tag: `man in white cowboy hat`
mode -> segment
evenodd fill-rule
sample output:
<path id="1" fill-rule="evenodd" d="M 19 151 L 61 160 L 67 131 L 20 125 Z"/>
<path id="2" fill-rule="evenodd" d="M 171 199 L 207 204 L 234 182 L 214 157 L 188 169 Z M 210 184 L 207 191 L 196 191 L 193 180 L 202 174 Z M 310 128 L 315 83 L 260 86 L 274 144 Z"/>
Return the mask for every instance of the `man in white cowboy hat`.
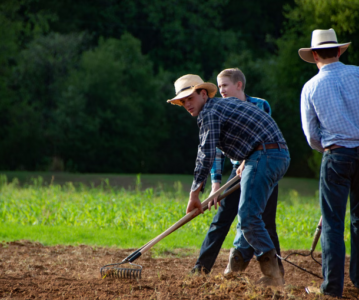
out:
<path id="1" fill-rule="evenodd" d="M 166 102 L 182 106 L 193 116 L 198 116 L 197 123 L 199 127 L 199 143 L 193 182 L 187 208 L 187 214 L 196 208 L 203 214 L 199 194 L 203 190 L 216 154 L 216 147 L 223 151 L 225 155 L 234 160 L 246 160 L 245 167 L 241 175 L 241 193 L 238 210 L 239 228 L 238 226 L 236 239 L 237 249 L 241 252 L 244 261 L 249 261 L 255 254 L 259 261 L 263 276 L 259 282 L 268 285 L 282 285 L 284 281 L 278 265 L 275 247 L 265 227 L 262 216 L 269 197 L 278 181 L 283 177 L 289 165 L 290 160 L 289 153 L 284 137 L 274 120 L 265 112 L 251 103 L 240 101 L 236 98 L 214 98 L 217 91 L 216 85 L 204 82 L 199 76 L 190 74 L 180 77 L 175 83 L 176 96 Z"/>
<path id="2" fill-rule="evenodd" d="M 344 236 L 344 223 L 348 196 L 350 193 L 351 237 L 351 249 L 350 278 L 354 285 L 359 289 L 359 67 L 355 66 L 345 65 L 339 61 L 339 57 L 348 47 L 350 43 L 339 44 L 334 30 L 313 30 L 311 48 L 303 48 L 299 50 L 299 55 L 304 61 L 316 64 L 320 72 L 304 85 L 301 96 L 301 110 L 302 126 L 308 142 L 313 149 L 323 153 L 320 180 L 320 205 L 323 218 L 321 242 L 322 248 L 322 270 L 324 280 L 319 291 L 330 296 L 341 297 L 343 292 L 345 251 Z"/>

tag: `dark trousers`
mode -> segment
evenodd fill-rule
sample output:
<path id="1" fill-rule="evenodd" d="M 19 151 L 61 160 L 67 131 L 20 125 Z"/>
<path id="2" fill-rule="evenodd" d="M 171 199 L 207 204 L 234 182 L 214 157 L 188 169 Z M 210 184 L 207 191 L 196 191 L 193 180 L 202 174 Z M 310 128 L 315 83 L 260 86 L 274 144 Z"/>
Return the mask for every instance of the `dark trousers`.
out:
<path id="1" fill-rule="evenodd" d="M 344 284 L 344 273 L 345 253 L 344 234 L 345 220 L 348 198 L 350 195 L 350 219 L 351 249 L 350 268 L 349 272 L 350 278 L 354 285 L 359 289 L 359 147 L 357 148 L 340 148 L 324 152 L 321 168 L 320 183 L 320 202 L 323 219 L 321 240 L 322 250 L 322 269 L 324 280 L 321 286 L 321 290 L 326 294 L 338 297 L 342 296 Z"/>
<path id="2" fill-rule="evenodd" d="M 214 264 L 219 252 L 233 222 L 237 215 L 240 197 L 240 189 L 238 189 L 221 201 L 221 205 L 214 217 L 200 250 L 200 255 L 195 265 L 200 265 L 210 271 Z M 263 221 L 278 254 L 280 255 L 280 246 L 278 236 L 276 230 L 276 214 L 278 195 L 278 184 L 274 189 L 269 199 L 262 217 Z M 236 174 L 236 168 L 233 169 L 228 181 L 232 179 Z M 278 259 L 279 264 L 283 263 Z M 231 188 L 230 186 L 227 190 Z"/>

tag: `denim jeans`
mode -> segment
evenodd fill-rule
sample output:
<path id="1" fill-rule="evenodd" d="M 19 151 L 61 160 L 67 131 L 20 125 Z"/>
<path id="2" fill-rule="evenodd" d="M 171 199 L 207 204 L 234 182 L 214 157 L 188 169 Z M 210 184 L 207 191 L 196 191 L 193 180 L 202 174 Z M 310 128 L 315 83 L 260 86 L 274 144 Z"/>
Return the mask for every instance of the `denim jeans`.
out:
<path id="1" fill-rule="evenodd" d="M 344 236 L 344 225 L 345 215 L 348 197 L 350 194 L 351 244 L 350 278 L 354 285 L 359 289 L 359 148 L 339 148 L 324 152 L 321 168 L 320 181 L 320 200 L 321 210 L 323 218 L 321 239 L 322 253 L 322 271 L 324 280 L 321 286 L 322 293 L 333 296 L 341 297 L 343 292 L 344 276 L 345 251 Z"/>
<path id="2" fill-rule="evenodd" d="M 290 158 L 288 150 L 282 149 L 266 149 L 254 152 L 250 157 L 246 159 L 245 167 L 242 174 L 241 185 L 241 193 L 238 211 L 238 217 L 237 234 L 234 241 L 234 246 L 242 254 L 244 261 L 249 261 L 255 254 L 258 258 L 265 253 L 275 248 L 273 243 L 263 221 L 263 215 L 270 195 L 280 179 L 284 176 L 289 166 Z"/>
<path id="3" fill-rule="evenodd" d="M 205 267 L 209 272 L 213 266 L 224 241 L 233 222 L 238 212 L 238 208 L 241 192 L 240 188 L 221 200 L 221 205 L 214 217 L 200 250 L 200 254 L 196 264 Z M 280 246 L 278 236 L 276 230 L 276 221 L 275 223 L 278 194 L 278 185 L 276 185 L 273 190 L 273 191 L 268 200 L 268 203 L 262 216 L 267 230 L 279 256 L 280 254 Z M 228 181 L 232 179 L 236 174 L 237 165 L 235 166 L 232 171 Z M 230 186 L 227 190 L 231 188 Z M 281 261 L 279 261 L 280 265 Z"/>

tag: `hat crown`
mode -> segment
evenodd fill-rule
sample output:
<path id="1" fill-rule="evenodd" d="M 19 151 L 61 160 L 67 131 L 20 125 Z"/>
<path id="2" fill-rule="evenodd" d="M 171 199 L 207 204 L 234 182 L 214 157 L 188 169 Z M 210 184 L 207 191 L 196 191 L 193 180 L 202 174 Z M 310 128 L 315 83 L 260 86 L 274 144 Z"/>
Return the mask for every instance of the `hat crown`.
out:
<path id="1" fill-rule="evenodd" d="M 189 75 L 185 75 L 176 80 L 175 84 L 175 88 L 176 94 L 178 94 L 182 91 L 193 87 L 199 84 L 201 84 L 205 82 L 197 75 L 187 74 Z"/>
<path id="2" fill-rule="evenodd" d="M 314 50 L 330 48 L 340 48 L 341 54 L 345 52 L 351 43 L 352 42 L 344 43 L 338 43 L 336 34 L 334 29 L 322 30 L 319 29 L 312 32 L 311 48 L 301 48 L 298 52 L 300 57 L 305 61 L 311 63 L 317 63 L 314 59 L 312 51 Z"/>
<path id="3" fill-rule="evenodd" d="M 333 28 L 330 29 L 326 30 L 314 30 L 312 33 L 311 47 L 313 48 L 319 46 L 327 44 L 336 44 L 338 43 L 336 34 Z"/>

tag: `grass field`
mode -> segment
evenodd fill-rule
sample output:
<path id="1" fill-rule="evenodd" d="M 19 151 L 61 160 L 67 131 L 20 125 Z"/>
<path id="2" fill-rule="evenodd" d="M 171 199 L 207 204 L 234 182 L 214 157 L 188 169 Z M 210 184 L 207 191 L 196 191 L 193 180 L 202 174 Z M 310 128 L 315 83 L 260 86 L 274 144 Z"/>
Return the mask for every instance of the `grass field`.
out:
<path id="1" fill-rule="evenodd" d="M 2 223 L 0 230 L 0 239 L 7 241 L 21 239 L 27 239 L 50 245 L 59 244 L 83 244 L 109 246 L 115 246 L 123 248 L 138 248 L 169 227 L 184 215 L 187 201 L 188 188 L 193 177 L 182 175 L 92 175 L 10 172 L 4 172 L 0 179 L 0 219 Z M 320 216 L 317 192 L 318 181 L 305 179 L 284 178 L 280 183 L 280 190 L 277 217 L 278 234 L 279 234 L 282 249 L 310 249 L 312 237 Z M 167 249 L 182 248 L 199 249 L 215 211 L 213 210 L 198 217 L 162 241 L 154 248 L 161 252 Z M 227 248 L 231 248 L 235 233 L 235 221 L 223 246 Z M 345 240 L 348 254 L 350 250 L 349 223 L 349 216 L 347 216 Z M 208 195 L 208 188 L 202 200 Z M 321 249 L 319 244 L 317 250 Z"/>

